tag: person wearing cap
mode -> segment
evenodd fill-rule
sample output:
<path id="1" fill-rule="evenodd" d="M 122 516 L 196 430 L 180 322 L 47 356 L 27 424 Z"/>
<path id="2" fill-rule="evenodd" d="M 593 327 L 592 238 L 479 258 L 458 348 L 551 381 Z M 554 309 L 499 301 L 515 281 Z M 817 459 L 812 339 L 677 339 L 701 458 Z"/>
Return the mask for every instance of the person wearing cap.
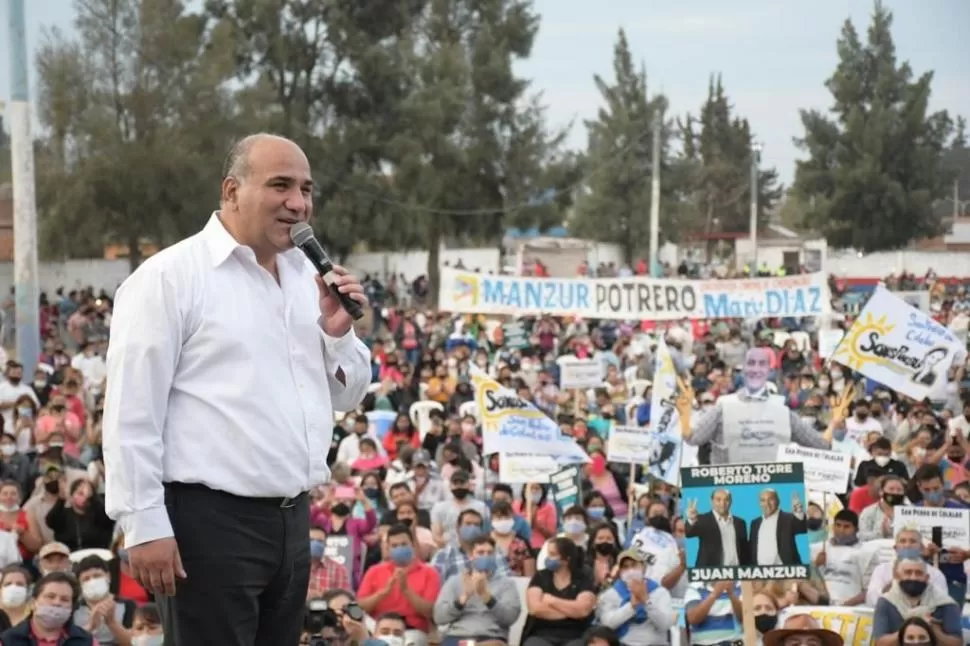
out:
<path id="1" fill-rule="evenodd" d="M 844 641 L 838 633 L 819 627 L 816 621 L 806 622 L 812 627 L 797 627 L 799 622 L 793 621 L 793 619 L 812 618 L 807 615 L 801 615 L 786 620 L 786 627 L 769 631 L 764 635 L 763 646 L 844 646 Z"/>
<path id="2" fill-rule="evenodd" d="M 432 565 L 436 568 L 442 581 L 446 581 L 450 577 L 456 574 L 467 570 L 472 562 L 472 548 L 475 540 L 484 535 L 488 535 L 485 525 L 485 517 L 476 510 L 467 509 L 460 513 L 457 520 L 455 533 L 457 537 L 456 543 L 450 544 L 438 550 L 432 558 Z M 512 575 L 505 558 L 500 554 L 496 554 L 496 564 L 493 574 L 497 577 L 504 577 Z"/>
<path id="3" fill-rule="evenodd" d="M 597 617 L 600 624 L 615 630 L 624 646 L 665 646 L 669 641 L 669 630 L 674 623 L 675 616 L 669 592 L 657 581 L 647 578 L 644 557 L 638 550 L 631 549 L 621 552 L 617 560 L 617 571 L 613 585 L 598 596 Z"/>
<path id="4" fill-rule="evenodd" d="M 457 522 L 460 515 L 467 510 L 475 510 L 483 519 L 488 517 L 487 507 L 484 501 L 472 497 L 471 478 L 467 471 L 459 469 L 453 472 L 449 480 L 451 496 L 435 504 L 431 511 L 431 528 L 437 545 L 441 548 L 457 543 Z"/>
<path id="5" fill-rule="evenodd" d="M 37 557 L 38 565 L 41 575 L 45 575 L 54 572 L 72 572 L 72 565 L 70 559 L 71 552 L 66 544 L 59 542 L 52 542 L 44 545 L 38 553 Z"/>

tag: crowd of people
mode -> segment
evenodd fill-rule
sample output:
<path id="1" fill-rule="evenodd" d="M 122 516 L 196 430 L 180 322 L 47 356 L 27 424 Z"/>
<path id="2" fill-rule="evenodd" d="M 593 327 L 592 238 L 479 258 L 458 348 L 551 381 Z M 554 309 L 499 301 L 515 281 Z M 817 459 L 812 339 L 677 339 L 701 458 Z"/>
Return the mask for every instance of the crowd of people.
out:
<path id="1" fill-rule="evenodd" d="M 849 416 L 834 435 L 833 448 L 851 455 L 854 476 L 836 511 L 811 498 L 807 510 L 813 562 L 810 579 L 755 584 L 752 606 L 759 639 L 766 644 L 839 644 L 797 606 L 872 607 L 872 644 L 961 644 L 969 548 L 936 545 L 918 532 L 892 526 L 894 506 L 970 507 L 968 467 L 970 400 L 963 400 L 965 366 L 953 366 L 938 401 L 914 402 L 820 359 L 812 326 L 792 320 L 675 322 L 653 326 L 649 335 L 632 322 L 520 318 L 529 343 L 507 346 L 502 319 L 440 313 L 385 304 L 367 339 L 372 351 L 373 384 L 360 409 L 339 413 L 330 450 L 332 481 L 312 491 L 310 546 L 312 559 L 304 642 L 362 646 L 370 638 L 395 646 L 432 644 L 490 646 L 662 646 L 679 627 L 686 645 L 744 644 L 741 588 L 732 583 L 689 584 L 684 549 L 686 513 L 676 487 L 651 477 L 645 464 L 635 470 L 606 460 L 613 424 L 650 425 L 656 339 L 663 335 L 696 394 L 697 410 L 740 387 L 741 360 L 752 345 L 772 348 L 772 379 L 792 410 L 822 431 L 841 392 L 856 391 Z M 128 569 L 122 532 L 105 514 L 100 436 L 111 297 L 81 290 L 57 294 L 48 305 L 43 350 L 34 373 L 26 376 L 20 363 L 7 360 L 0 390 L 0 566 L 0 643 L 28 643 L 29 629 L 58 643 L 147 646 L 163 643 L 158 610 Z M 474 365 L 551 416 L 590 456 L 582 472 L 580 504 L 559 509 L 548 484 L 502 482 L 499 455 L 484 456 L 469 374 Z M 602 361 L 603 385 L 588 392 L 559 389 L 560 359 L 572 355 Z M 871 547 L 879 541 L 893 545 L 892 559 Z"/>

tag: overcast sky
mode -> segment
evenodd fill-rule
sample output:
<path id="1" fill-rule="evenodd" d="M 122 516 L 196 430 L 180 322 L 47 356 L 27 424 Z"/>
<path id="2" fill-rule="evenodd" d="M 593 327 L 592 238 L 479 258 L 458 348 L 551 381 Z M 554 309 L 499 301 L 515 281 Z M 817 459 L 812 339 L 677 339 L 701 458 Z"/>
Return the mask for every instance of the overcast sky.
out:
<path id="1" fill-rule="evenodd" d="M 582 119 L 594 117 L 601 101 L 591 79 L 595 73 L 611 77 L 613 48 L 618 27 L 625 27 L 636 61 L 646 63 L 649 90 L 666 92 L 676 113 L 696 112 L 705 96 L 710 73 L 721 72 L 726 89 L 740 114 L 747 116 L 764 147 L 765 164 L 776 166 L 784 182 L 790 182 L 799 153 L 791 139 L 802 134 L 798 113 L 799 108 L 828 108 L 831 99 L 822 84 L 836 65 L 835 43 L 844 20 L 850 17 L 864 34 L 873 4 L 868 0 L 645 0 L 535 0 L 543 21 L 531 59 L 518 65 L 522 74 L 533 80 L 533 88 L 543 92 L 552 122 L 560 126 L 574 121 L 569 145 L 583 149 L 586 139 Z M 895 13 L 893 32 L 900 60 L 909 60 L 916 72 L 936 71 L 931 107 L 970 116 L 970 0 L 883 0 Z M 29 46 L 33 52 L 45 26 L 56 25 L 70 31 L 73 19 L 73 0 L 27 0 Z M 9 100 L 10 67 L 5 36 L 0 39 L 0 100 Z M 7 25 L 7 0 L 0 0 L 0 29 Z"/>

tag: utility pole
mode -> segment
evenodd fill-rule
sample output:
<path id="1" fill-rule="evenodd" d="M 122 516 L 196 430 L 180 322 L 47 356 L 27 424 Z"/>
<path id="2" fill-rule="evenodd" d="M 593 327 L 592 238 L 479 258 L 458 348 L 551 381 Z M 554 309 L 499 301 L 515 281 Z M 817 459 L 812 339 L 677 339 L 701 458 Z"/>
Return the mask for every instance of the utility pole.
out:
<path id="1" fill-rule="evenodd" d="M 754 142 L 751 147 L 750 190 L 751 194 L 750 205 L 750 220 L 749 224 L 753 258 L 751 272 L 751 276 L 755 276 L 759 273 L 758 254 L 758 208 L 759 172 L 760 154 L 762 150 L 762 144 Z"/>
<path id="2" fill-rule="evenodd" d="M 25 377 L 31 378 L 39 357 L 40 348 L 38 263 L 33 142 L 30 129 L 30 113 L 25 8 L 25 0 L 9 0 L 9 55 L 11 67 L 11 101 L 10 106 L 14 236 L 14 265 L 17 359 L 23 364 Z"/>
<path id="3" fill-rule="evenodd" d="M 651 164 L 652 168 L 651 197 L 649 240 L 649 274 L 655 276 L 660 268 L 659 255 L 659 227 L 660 193 L 661 142 L 663 115 L 659 107 L 654 114 Z"/>

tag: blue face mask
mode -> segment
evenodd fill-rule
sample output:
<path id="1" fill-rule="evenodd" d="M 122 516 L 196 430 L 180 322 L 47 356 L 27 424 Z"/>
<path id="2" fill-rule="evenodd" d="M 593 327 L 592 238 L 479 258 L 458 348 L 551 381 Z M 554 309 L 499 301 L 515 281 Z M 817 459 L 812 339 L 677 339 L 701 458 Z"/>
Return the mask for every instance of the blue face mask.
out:
<path id="1" fill-rule="evenodd" d="M 934 491 L 928 492 L 923 492 L 923 496 L 926 501 L 935 504 L 942 504 L 945 500 L 945 492 L 942 490 L 938 490 Z"/>
<path id="2" fill-rule="evenodd" d="M 675 537 L 675 541 L 677 545 L 678 549 L 684 549 L 685 547 L 686 542 L 686 538 L 684 537 Z"/>
<path id="3" fill-rule="evenodd" d="M 588 507 L 587 510 L 587 515 L 592 519 L 598 520 L 605 517 L 605 507 Z"/>
<path id="4" fill-rule="evenodd" d="M 576 536 L 582 534 L 586 531 L 586 525 L 582 520 L 574 519 L 568 519 L 563 524 L 563 528 L 566 534 L 572 535 Z"/>
<path id="5" fill-rule="evenodd" d="M 843 429 L 841 430 L 835 429 L 837 430 L 833 430 L 833 438 L 837 441 L 843 441 L 847 434 L 847 430 Z"/>
<path id="6" fill-rule="evenodd" d="M 471 542 L 481 535 L 482 531 L 480 526 L 463 526 L 459 528 L 459 536 L 462 542 Z"/>
<path id="7" fill-rule="evenodd" d="M 310 554 L 312 560 L 319 560 L 323 558 L 324 552 L 324 545 L 323 541 L 317 540 L 310 540 Z"/>
<path id="8" fill-rule="evenodd" d="M 414 552 L 412 547 L 408 546 L 398 546 L 390 549 L 389 552 L 390 559 L 396 564 L 400 566 L 404 566 L 410 564 L 413 559 Z"/>
<path id="9" fill-rule="evenodd" d="M 922 560 L 922 556 L 920 550 L 917 548 L 897 548 L 896 550 L 897 558 L 901 560 Z"/>
<path id="10" fill-rule="evenodd" d="M 832 540 L 833 544 L 843 546 L 849 546 L 853 545 L 858 542 L 857 536 L 853 534 L 849 536 L 833 536 Z"/>
<path id="11" fill-rule="evenodd" d="M 547 569 L 552 572 L 555 572 L 559 570 L 561 566 L 561 560 L 554 558 L 547 558 L 545 564 Z"/>
<path id="12" fill-rule="evenodd" d="M 472 568 L 477 571 L 484 572 L 490 574 L 496 570 L 496 559 L 494 555 L 490 555 L 488 556 L 482 556 L 473 558 L 471 562 Z"/>

